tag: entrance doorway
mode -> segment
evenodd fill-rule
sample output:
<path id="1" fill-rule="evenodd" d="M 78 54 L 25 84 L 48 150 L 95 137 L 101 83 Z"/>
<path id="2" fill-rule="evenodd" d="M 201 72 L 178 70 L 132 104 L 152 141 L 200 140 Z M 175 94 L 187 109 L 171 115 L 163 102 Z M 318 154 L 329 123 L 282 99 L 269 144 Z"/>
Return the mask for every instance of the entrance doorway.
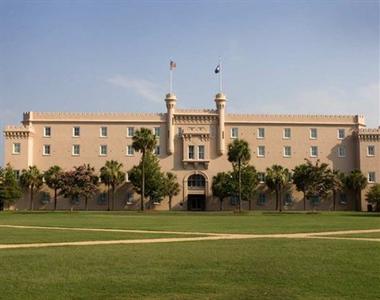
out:
<path id="1" fill-rule="evenodd" d="M 206 198 L 204 194 L 192 194 L 188 195 L 188 210 L 191 211 L 204 211 L 206 206 Z"/>

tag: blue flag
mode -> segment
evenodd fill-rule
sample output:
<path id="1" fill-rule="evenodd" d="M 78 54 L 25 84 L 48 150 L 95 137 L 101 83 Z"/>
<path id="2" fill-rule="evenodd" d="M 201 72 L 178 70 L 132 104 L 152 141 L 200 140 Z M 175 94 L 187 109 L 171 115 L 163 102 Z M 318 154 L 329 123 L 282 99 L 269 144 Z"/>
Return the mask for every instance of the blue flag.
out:
<path id="1" fill-rule="evenodd" d="M 220 65 L 219 63 L 215 69 L 214 73 L 216 74 L 220 73 L 221 70 Z"/>

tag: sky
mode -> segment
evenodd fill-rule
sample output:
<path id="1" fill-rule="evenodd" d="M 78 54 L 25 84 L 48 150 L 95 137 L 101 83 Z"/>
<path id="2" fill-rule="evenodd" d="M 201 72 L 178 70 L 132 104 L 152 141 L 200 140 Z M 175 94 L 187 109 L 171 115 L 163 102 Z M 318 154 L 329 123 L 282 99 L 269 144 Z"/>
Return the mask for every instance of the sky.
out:
<path id="1" fill-rule="evenodd" d="M 259 1 L 162 1 L 62 0 L 38 1 L 0 0 L 0 127 L 19 124 L 25 111 L 122 112 L 165 112 L 164 98 L 169 89 L 169 60 L 178 63 L 173 75 L 174 92 L 177 96 L 177 106 L 181 108 L 214 108 L 214 97 L 219 88 L 217 75 L 213 71 L 222 58 L 223 91 L 228 97 L 227 112 L 240 113 L 267 114 L 365 114 L 368 127 L 378 127 L 380 123 L 380 1 L 295 0 Z M 3 136 L 0 140 L 0 166 L 3 162 Z"/>

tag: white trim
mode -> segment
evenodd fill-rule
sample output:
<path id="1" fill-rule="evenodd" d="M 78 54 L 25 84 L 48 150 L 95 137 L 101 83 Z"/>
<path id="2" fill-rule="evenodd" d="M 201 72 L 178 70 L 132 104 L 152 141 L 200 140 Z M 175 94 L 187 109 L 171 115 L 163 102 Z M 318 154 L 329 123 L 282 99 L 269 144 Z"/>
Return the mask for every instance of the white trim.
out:
<path id="1" fill-rule="evenodd" d="M 133 137 L 135 132 L 135 127 L 127 127 L 127 137 Z M 131 129 L 133 133 L 132 134 L 131 136 L 129 130 L 130 132 L 130 128 Z"/>
<path id="2" fill-rule="evenodd" d="M 80 156 L 80 152 L 81 152 L 80 148 L 80 144 L 73 144 L 72 147 L 72 156 Z M 74 153 L 75 151 L 74 150 L 77 145 L 78 147 L 79 153 Z"/>
<path id="3" fill-rule="evenodd" d="M 375 145 L 368 145 L 367 148 L 367 157 L 374 157 L 376 154 L 376 150 Z M 369 152 L 369 148 L 372 147 L 373 147 L 373 153 L 375 154 L 370 154 Z"/>
<path id="4" fill-rule="evenodd" d="M 368 183 L 375 183 L 376 181 L 376 173 L 372 171 L 370 171 L 369 173 L 368 171 L 367 178 Z M 373 180 L 370 180 L 370 178 L 371 176 L 369 175 L 373 175 Z"/>
<path id="5" fill-rule="evenodd" d="M 99 137 L 103 138 L 107 138 L 108 136 L 108 127 L 106 126 L 101 126 L 100 128 Z M 106 133 L 106 135 L 103 135 L 103 129 L 105 129 Z"/>
<path id="6" fill-rule="evenodd" d="M 310 146 L 310 157 L 314 157 L 312 158 L 318 157 L 319 153 L 318 146 Z M 313 153 L 313 148 L 315 148 L 317 153 L 316 154 L 315 156 Z"/>
<path id="7" fill-rule="evenodd" d="M 52 129 L 51 131 L 51 126 L 44 126 L 43 131 L 43 137 L 47 138 L 51 138 L 51 133 Z M 49 128 L 50 130 L 50 135 L 46 135 L 46 129 Z"/>
<path id="8" fill-rule="evenodd" d="M 239 128 L 237 127 L 232 127 L 230 131 L 230 135 L 231 139 L 237 139 L 239 134 Z M 236 130 L 236 136 L 234 135 L 233 134 L 235 128 Z"/>
<path id="9" fill-rule="evenodd" d="M 257 128 L 257 139 L 265 139 L 265 128 L 261 127 Z M 263 135 L 260 135 L 260 130 L 264 131 L 263 132 Z"/>
<path id="10" fill-rule="evenodd" d="M 44 144 L 43 147 L 42 152 L 43 156 L 51 156 L 51 145 L 49 144 Z M 49 148 L 49 153 L 46 153 L 46 150 L 45 152 L 47 145 Z"/>
<path id="11" fill-rule="evenodd" d="M 291 134 L 292 136 L 291 132 L 291 128 L 287 127 L 285 128 L 283 128 L 283 134 L 282 138 L 288 140 L 292 139 L 291 138 Z M 288 138 L 285 134 L 285 133 L 288 128 L 289 130 L 289 132 L 290 134 Z"/>
<path id="12" fill-rule="evenodd" d="M 316 140 L 318 137 L 318 132 L 317 128 L 309 128 L 309 138 L 313 140 Z M 312 136 L 312 132 L 315 130 L 316 135 L 315 136 L 315 137 Z"/>
<path id="13" fill-rule="evenodd" d="M 345 146 L 339 146 L 337 149 L 337 155 L 339 158 L 343 158 L 347 156 L 346 155 L 347 150 Z M 340 153 L 340 149 L 343 149 L 343 154 Z"/>
<path id="14" fill-rule="evenodd" d="M 81 131 L 80 126 L 73 126 L 72 131 L 72 137 L 76 138 L 80 137 Z M 79 130 L 79 134 L 77 135 L 75 135 L 75 129 L 78 128 Z"/>
<path id="15" fill-rule="evenodd" d="M 338 128 L 337 131 L 337 139 L 339 140 L 343 140 L 346 136 L 345 129 L 343 128 Z M 343 137 L 340 137 L 340 131 L 343 131 Z"/>
<path id="16" fill-rule="evenodd" d="M 13 155 L 17 155 L 21 154 L 21 143 L 13 143 L 12 146 L 12 153 Z M 17 144 L 19 148 L 18 151 L 15 151 L 16 146 Z"/>
<path id="17" fill-rule="evenodd" d="M 127 145 L 126 148 L 126 156 L 127 156 L 131 157 L 134 156 L 134 150 L 132 146 L 133 145 Z M 131 152 L 129 152 L 129 149 L 131 149 Z"/>
<path id="18" fill-rule="evenodd" d="M 288 158 L 290 158 L 292 155 L 292 150 L 291 146 L 283 146 L 283 157 Z M 290 149 L 290 154 L 286 154 L 286 150 L 287 148 Z"/>
<path id="19" fill-rule="evenodd" d="M 265 149 L 265 145 L 259 145 L 257 148 L 257 157 L 265 157 L 266 152 Z M 264 149 L 264 154 L 260 154 L 260 148 Z"/>
<path id="20" fill-rule="evenodd" d="M 103 144 L 99 146 L 99 156 L 107 156 L 108 154 L 108 146 L 105 144 Z M 103 149 L 107 150 L 105 152 L 107 153 L 102 153 L 102 150 L 104 146 L 105 148 Z"/>

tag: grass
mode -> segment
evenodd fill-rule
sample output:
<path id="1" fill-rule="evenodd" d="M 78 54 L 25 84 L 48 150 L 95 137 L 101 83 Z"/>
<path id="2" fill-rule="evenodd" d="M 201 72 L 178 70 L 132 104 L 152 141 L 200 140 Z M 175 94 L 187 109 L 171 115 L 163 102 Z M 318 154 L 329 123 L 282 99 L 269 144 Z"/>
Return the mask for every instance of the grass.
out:
<path id="1" fill-rule="evenodd" d="M 379 280 L 380 276 L 380 242 L 342 240 L 278 239 L 255 239 L 251 240 L 228 240 L 172 243 L 168 244 L 122 245 L 0 250 L 0 298 L 10 299 L 376 299 L 380 298 Z M 142 214 L 134 213 L 0 213 L 0 224 L 138 229 L 216 232 L 255 233 L 308 232 L 380 228 L 380 215 L 357 213 L 287 214 L 260 213 L 237 215 L 226 213 L 221 214 L 155 213 Z M 0 244 L 7 240 L 12 243 L 12 236 L 18 235 L 13 241 L 34 241 L 44 238 L 52 240 L 66 238 L 75 240 L 85 238 L 107 239 L 119 236 L 119 234 L 99 232 L 70 232 L 65 236 L 62 231 L 27 229 L 4 229 L 0 229 Z M 150 235 L 136 234 L 143 239 Z M 121 234 L 130 237 L 135 234 Z"/>
<path id="2" fill-rule="evenodd" d="M 237 215 L 230 212 L 222 213 L 148 213 L 144 214 L 133 212 L 128 213 L 122 212 L 118 213 L 96 212 L 61 212 L 9 213 L 0 213 L 0 224 L 28 225 L 51 226 L 78 227 L 107 228 L 130 229 L 157 230 L 192 231 L 202 232 L 253 233 L 259 234 L 330 231 L 356 229 L 371 229 L 380 227 L 380 214 L 370 213 L 319 213 L 315 214 L 295 213 L 257 213 Z"/>

